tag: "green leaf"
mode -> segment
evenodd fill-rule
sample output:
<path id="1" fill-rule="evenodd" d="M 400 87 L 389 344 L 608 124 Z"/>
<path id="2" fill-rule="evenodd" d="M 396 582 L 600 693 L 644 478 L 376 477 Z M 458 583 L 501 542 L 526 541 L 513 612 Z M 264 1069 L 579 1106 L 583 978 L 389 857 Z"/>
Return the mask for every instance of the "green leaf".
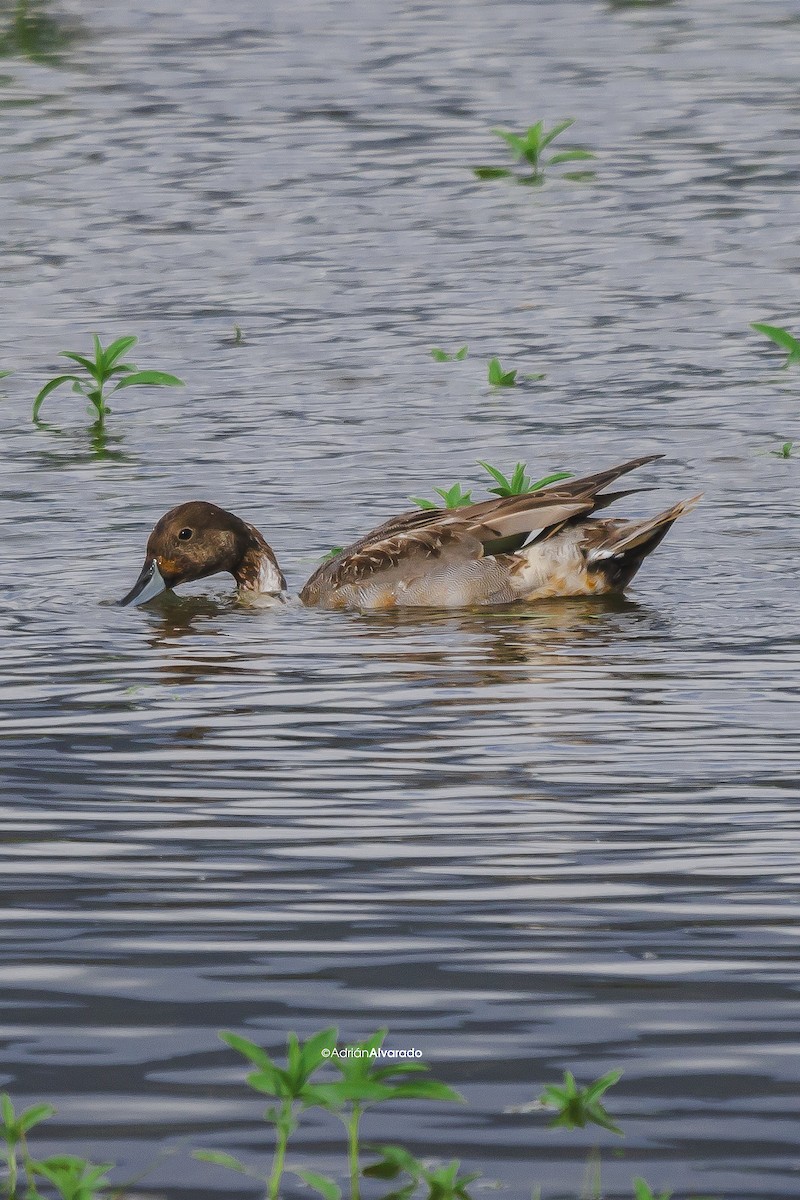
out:
<path id="1" fill-rule="evenodd" d="M 576 121 L 571 118 L 567 118 L 559 122 L 546 133 L 541 139 L 541 149 L 545 148 L 557 137 L 567 129 L 571 127 Z"/>
<path id="2" fill-rule="evenodd" d="M 596 155 L 590 152 L 579 149 L 574 149 L 557 153 L 551 156 L 549 160 L 550 165 L 554 165 L 565 162 L 595 159 Z"/>
<path id="3" fill-rule="evenodd" d="M 106 348 L 103 355 L 103 363 L 107 374 L 109 368 L 113 367 L 119 359 L 138 343 L 138 337 L 130 335 L 119 338 Z"/>
<path id="4" fill-rule="evenodd" d="M 104 351 L 98 335 L 95 333 L 93 336 L 93 344 L 96 362 L 95 365 L 98 370 L 102 370 L 104 363 Z"/>
<path id="5" fill-rule="evenodd" d="M 392 1099 L 422 1099 L 451 1102 L 466 1103 L 465 1098 L 460 1094 L 445 1084 L 433 1079 L 415 1080 L 416 1081 L 395 1085 L 392 1089 Z"/>
<path id="6" fill-rule="evenodd" d="M 340 546 L 332 547 L 322 559 L 323 562 L 327 562 L 341 554 L 344 548 Z"/>
<path id="7" fill-rule="evenodd" d="M 431 357 L 438 362 L 448 362 L 452 360 L 452 356 L 440 348 L 436 347 L 432 347 L 430 351 Z"/>
<path id="8" fill-rule="evenodd" d="M 615 1069 L 606 1074 L 586 1087 L 584 1094 L 587 1102 L 591 1102 L 597 1099 L 610 1087 L 617 1083 L 624 1073 L 619 1069 Z"/>
<path id="9" fill-rule="evenodd" d="M 263 1067 L 259 1070 L 248 1075 L 245 1079 L 249 1086 L 260 1093 L 284 1099 L 295 1094 L 296 1085 L 288 1073 L 274 1065 Z"/>
<path id="10" fill-rule="evenodd" d="M 516 378 L 517 370 L 504 371 L 498 358 L 492 358 L 488 365 L 488 381 L 493 386 L 513 386 Z"/>
<path id="11" fill-rule="evenodd" d="M 783 366 L 787 367 L 795 362 L 800 361 L 800 341 L 783 328 L 761 323 L 751 323 L 751 328 L 763 334 L 782 348 L 787 351 L 788 356 Z"/>
<path id="12" fill-rule="evenodd" d="M 545 477 L 531 484 L 529 491 L 534 492 L 539 490 L 555 482 L 572 477 L 572 473 L 568 471 L 559 471 Z"/>
<path id="13" fill-rule="evenodd" d="M 460 483 L 455 483 L 450 489 L 434 488 L 435 492 L 440 495 L 447 509 L 454 509 L 466 506 L 472 503 L 471 496 L 471 491 L 462 491 Z"/>
<path id="14" fill-rule="evenodd" d="M 45 398 L 53 391 L 67 382 L 72 382 L 80 388 L 80 380 L 74 375 L 62 375 L 51 379 L 40 391 L 37 395 L 34 402 L 32 418 L 36 422 L 42 404 Z"/>
<path id="15" fill-rule="evenodd" d="M 266 1050 L 249 1040 L 229 1031 L 220 1031 L 218 1036 L 230 1047 L 252 1062 L 261 1067 L 270 1068 L 276 1066 Z"/>
<path id="16" fill-rule="evenodd" d="M 192 1157 L 198 1160 L 207 1162 L 232 1170 L 245 1175 L 251 1176 L 254 1174 L 249 1167 L 232 1155 L 224 1152 L 209 1150 L 196 1150 L 192 1152 Z"/>
<path id="17" fill-rule="evenodd" d="M 412 496 L 409 496 L 409 500 L 421 509 L 430 510 L 437 510 L 440 506 L 426 499 Z"/>
<path id="18" fill-rule="evenodd" d="M 480 180 L 491 180 L 511 177 L 514 173 L 508 169 L 488 166 L 479 167 L 473 168 L 473 172 Z"/>
<path id="19" fill-rule="evenodd" d="M 499 494 L 508 494 L 511 486 L 509 481 L 505 475 L 497 468 L 485 461 L 481 460 L 477 460 L 477 465 L 481 466 L 485 471 L 491 475 L 500 486 L 501 488 L 508 490 Z"/>
<path id="20" fill-rule="evenodd" d="M 66 357 L 81 366 L 99 383 L 102 377 L 102 371 L 97 368 L 96 364 L 86 357 L 80 354 L 68 351 L 60 352 L 60 356 Z"/>
<path id="21" fill-rule="evenodd" d="M 13 372 L 9 370 L 0 370 L 0 379 L 5 378 L 13 374 Z"/>
<path id="22" fill-rule="evenodd" d="M 289 1168 L 294 1174 L 298 1176 L 313 1189 L 321 1194 L 325 1200 L 339 1200 L 342 1194 L 341 1189 L 333 1180 L 323 1175 L 300 1168 Z"/>
<path id="23" fill-rule="evenodd" d="M 522 158 L 526 156 L 527 148 L 527 140 L 510 131 L 494 128 L 492 131 L 495 135 L 503 139 L 511 150 L 515 157 Z"/>
<path id="24" fill-rule="evenodd" d="M 131 386 L 185 386 L 184 381 L 168 373 L 152 370 L 146 370 L 127 375 L 115 385 L 114 391 Z"/>
<path id="25" fill-rule="evenodd" d="M 37 1124 L 55 1115 L 56 1109 L 48 1103 L 43 1103 L 31 1107 L 19 1115 L 18 1122 L 21 1130 L 26 1133 Z"/>
<path id="26" fill-rule="evenodd" d="M 329 1055 L 323 1056 L 323 1050 L 331 1052 L 335 1046 L 338 1034 L 336 1027 L 330 1027 L 309 1037 L 302 1045 L 300 1054 L 301 1068 L 306 1078 L 329 1061 Z"/>
<path id="27" fill-rule="evenodd" d="M 391 1145 L 369 1146 L 370 1150 L 383 1156 L 382 1161 L 364 1169 L 363 1174 L 379 1178 L 395 1178 L 402 1170 L 416 1178 L 422 1174 L 424 1167 L 422 1163 L 403 1147 Z"/>
<path id="28" fill-rule="evenodd" d="M 465 344 L 455 353 L 454 357 L 457 361 L 461 361 L 465 360 L 468 354 L 468 346 L 469 345 Z"/>

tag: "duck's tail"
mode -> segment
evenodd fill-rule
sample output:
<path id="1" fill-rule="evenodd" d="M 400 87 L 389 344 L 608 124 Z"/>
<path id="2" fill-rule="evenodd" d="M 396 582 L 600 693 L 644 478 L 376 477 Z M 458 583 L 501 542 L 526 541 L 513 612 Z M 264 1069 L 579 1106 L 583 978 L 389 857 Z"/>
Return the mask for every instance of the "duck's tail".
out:
<path id="1" fill-rule="evenodd" d="M 643 561 L 659 544 L 676 520 L 692 510 L 703 496 L 699 494 L 689 499 L 681 501 L 655 517 L 640 521 L 626 521 L 609 532 L 607 536 L 588 551 L 587 560 L 590 567 L 603 572 L 615 588 L 624 588 L 637 572 Z"/>

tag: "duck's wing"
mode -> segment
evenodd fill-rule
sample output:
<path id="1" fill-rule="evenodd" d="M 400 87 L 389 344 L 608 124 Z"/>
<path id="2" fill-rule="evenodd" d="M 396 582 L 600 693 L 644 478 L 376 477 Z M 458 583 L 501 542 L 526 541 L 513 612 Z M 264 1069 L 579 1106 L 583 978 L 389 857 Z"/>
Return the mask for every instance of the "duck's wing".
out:
<path id="1" fill-rule="evenodd" d="M 428 510 L 405 513 L 384 523 L 318 567 L 303 587 L 299 598 L 306 604 L 326 603 L 339 589 L 377 585 L 380 577 L 417 576 L 445 560 L 453 566 L 482 558 L 488 548 L 505 540 L 523 541 L 534 531 L 544 530 L 592 509 L 592 503 L 583 499 L 543 498 L 532 494 L 489 502 L 487 512 L 482 504 L 455 510 Z"/>
<path id="2" fill-rule="evenodd" d="M 602 489 L 624 474 L 661 456 L 653 455 L 639 458 L 584 478 L 566 481 L 536 492 L 488 500 L 453 510 L 433 509 L 414 509 L 392 517 L 319 566 L 301 589 L 300 600 L 308 604 L 326 603 L 339 588 L 374 584 L 382 573 L 407 567 L 410 573 L 445 557 L 455 565 L 459 559 L 465 562 L 489 555 L 512 552 L 532 536 L 546 537 L 574 518 L 585 517 L 614 498 L 600 495 Z"/>

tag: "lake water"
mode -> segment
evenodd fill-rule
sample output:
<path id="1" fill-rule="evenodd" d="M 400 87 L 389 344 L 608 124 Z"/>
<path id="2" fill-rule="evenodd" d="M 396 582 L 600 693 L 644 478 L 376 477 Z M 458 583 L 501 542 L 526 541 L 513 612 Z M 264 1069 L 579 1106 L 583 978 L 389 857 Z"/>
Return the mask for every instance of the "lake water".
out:
<path id="1" fill-rule="evenodd" d="M 576 1197 L 588 1148 L 603 1146 L 605 1195 L 623 1200 L 636 1173 L 681 1195 L 783 1200 L 800 1194 L 800 818 L 798 811 L 797 461 L 766 453 L 799 434 L 798 378 L 750 321 L 798 326 L 798 242 L 800 14 L 791 0 L 624 5 L 576 0 L 290 3 L 112 0 L 98 9 L 69 0 L 36 10 L 43 22 L 23 46 L 7 35 L 0 64 L 2 340 L 2 494 L 3 1058 L 0 1081 L 21 1104 L 50 1099 L 59 1109 L 33 1145 L 117 1161 L 121 1181 L 157 1162 L 136 1192 L 176 1200 L 259 1195 L 257 1184 L 190 1159 L 196 1145 L 264 1158 L 263 1105 L 216 1031 L 231 1028 L 279 1051 L 287 1035 L 337 1023 L 346 1042 L 388 1024 L 390 1047 L 416 1047 L 470 1107 L 406 1104 L 367 1115 L 364 1138 L 464 1161 L 524 1198 L 539 1181 L 546 1199 Z M 639 473 L 649 491 L 620 507 L 641 514 L 702 489 L 705 499 L 646 564 L 625 601 L 553 603 L 511 612 L 367 616 L 238 607 L 223 576 L 141 610 L 112 607 L 137 577 L 149 528 L 167 507 L 197 496 L 233 509 L 264 530 L 296 590 L 323 555 L 439 485 L 478 480 L 477 460 L 583 472 L 656 451 L 667 457 Z M 82 404 L 67 389 L 48 398 L 37 430 L 29 405 L 66 348 L 85 350 L 91 336 L 140 335 L 134 361 L 183 376 L 186 390 L 127 390 L 114 402 L 105 445 L 92 445 Z M 541 189 L 475 180 L 470 167 L 509 161 L 491 129 L 576 118 L 564 141 L 596 151 L 595 179 L 570 183 L 557 166 Z M 582 1083 L 618 1066 L 626 1072 L 607 1102 L 627 1137 L 547 1129 L 543 1116 L 508 1113 L 572 1069 Z M 342 1136 L 336 1121 L 312 1112 L 296 1136 L 296 1162 L 338 1173 Z M 491 392 L 485 370 L 490 356 L 545 379 Z M 437 365 L 428 349 L 467 344 L 467 361 Z"/>

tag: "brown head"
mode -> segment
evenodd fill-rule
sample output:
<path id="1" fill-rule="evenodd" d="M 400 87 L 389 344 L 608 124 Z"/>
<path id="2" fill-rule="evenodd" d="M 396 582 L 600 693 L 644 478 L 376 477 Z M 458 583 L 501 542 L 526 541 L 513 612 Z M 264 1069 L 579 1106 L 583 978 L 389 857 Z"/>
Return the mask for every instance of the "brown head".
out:
<path id="1" fill-rule="evenodd" d="M 145 561 L 139 577 L 131 590 L 119 603 L 125 605 L 146 603 L 165 590 L 221 572 L 228 572 L 233 575 L 240 590 L 257 594 L 279 595 L 286 589 L 286 582 L 272 550 L 258 530 L 231 513 L 205 501 L 190 501 L 167 512 L 156 524 L 148 540 Z"/>

